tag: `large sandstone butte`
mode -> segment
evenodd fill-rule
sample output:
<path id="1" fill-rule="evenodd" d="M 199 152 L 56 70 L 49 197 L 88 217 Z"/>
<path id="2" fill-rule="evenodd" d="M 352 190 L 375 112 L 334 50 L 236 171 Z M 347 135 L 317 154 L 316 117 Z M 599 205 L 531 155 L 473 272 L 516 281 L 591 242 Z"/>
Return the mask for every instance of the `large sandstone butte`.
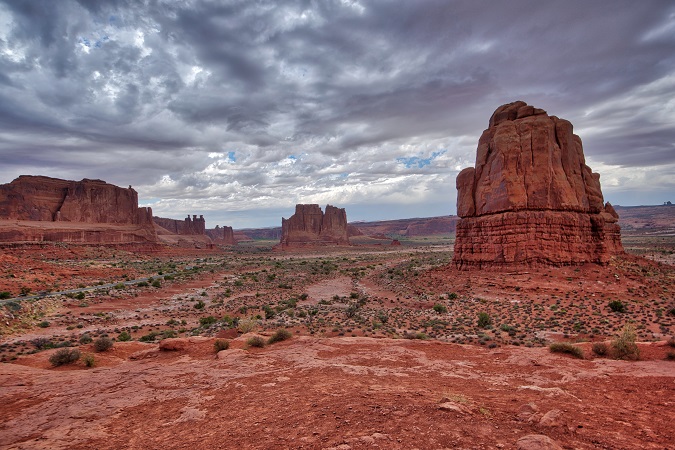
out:
<path id="1" fill-rule="evenodd" d="M 489 126 L 479 139 L 475 168 L 466 168 L 459 173 L 456 181 L 458 193 L 457 204 L 458 214 L 461 218 L 457 225 L 454 262 L 458 268 L 478 268 L 506 266 L 516 264 L 531 266 L 553 266 L 583 264 L 588 262 L 606 264 L 612 256 L 623 252 L 617 213 L 609 203 L 604 204 L 598 174 L 593 172 L 585 163 L 581 139 L 573 133 L 573 127 L 569 121 L 548 115 L 545 111 L 518 101 L 498 107 L 490 119 Z"/>
<path id="2" fill-rule="evenodd" d="M 295 214 L 288 219 L 282 218 L 282 230 L 280 242 L 281 248 L 309 246 L 316 245 L 350 245 L 348 234 L 348 227 L 345 209 L 327 205 L 324 214 L 318 204 L 297 204 Z"/>
<path id="3" fill-rule="evenodd" d="M 183 220 L 179 220 L 154 216 L 153 219 L 154 223 L 176 235 L 206 235 L 205 222 L 203 215 L 197 216 L 193 215 L 191 219 L 189 215 Z"/>
<path id="4" fill-rule="evenodd" d="M 152 212 L 150 208 L 138 207 L 138 196 L 136 191 L 131 188 L 123 188 L 98 180 L 84 179 L 80 181 L 72 181 L 40 176 L 21 176 L 7 184 L 0 185 L 0 241 L 49 241 L 95 243 L 153 243 L 158 240 L 152 224 Z"/>

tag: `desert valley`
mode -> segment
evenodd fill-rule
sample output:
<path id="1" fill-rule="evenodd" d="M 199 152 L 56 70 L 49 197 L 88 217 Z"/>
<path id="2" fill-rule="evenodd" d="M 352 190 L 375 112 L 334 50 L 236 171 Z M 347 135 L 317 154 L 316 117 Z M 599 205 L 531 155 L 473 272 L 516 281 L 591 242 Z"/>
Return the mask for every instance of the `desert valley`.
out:
<path id="1" fill-rule="evenodd" d="M 94 180 L 71 181 L 26 175 L 0 187 L 0 447 L 10 449 L 181 449 L 239 448 L 386 449 L 668 449 L 675 443 L 675 205 L 624 207 L 604 203 L 598 176 L 585 164 L 583 148 L 570 123 L 519 101 L 498 107 L 479 141 L 475 165 L 457 176 L 458 216 L 348 223 L 348 209 L 300 203 L 280 228 L 250 229 L 206 228 L 203 215 L 178 220 L 153 216 L 151 209 L 138 206 L 137 191 Z"/>

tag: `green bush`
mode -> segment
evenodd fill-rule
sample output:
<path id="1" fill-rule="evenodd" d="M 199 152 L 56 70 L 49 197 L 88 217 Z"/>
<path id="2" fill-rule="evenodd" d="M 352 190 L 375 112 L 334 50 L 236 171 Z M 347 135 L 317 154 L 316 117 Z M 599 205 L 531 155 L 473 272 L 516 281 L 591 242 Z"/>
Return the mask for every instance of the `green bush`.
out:
<path id="1" fill-rule="evenodd" d="M 83 292 L 78 292 L 74 297 L 75 299 L 82 300 L 85 298 L 85 293 Z"/>
<path id="2" fill-rule="evenodd" d="M 609 302 L 608 307 L 614 312 L 622 313 L 626 312 L 626 308 L 624 304 L 620 301 L 619 300 L 616 300 Z"/>
<path id="3" fill-rule="evenodd" d="M 38 326 L 42 328 L 46 328 L 50 326 L 50 323 L 47 321 L 43 321 L 39 323 L 38 322 Z"/>
<path id="4" fill-rule="evenodd" d="M 159 288 L 161 287 L 161 283 L 160 280 L 154 280 L 152 283 L 152 287 Z"/>
<path id="5" fill-rule="evenodd" d="M 283 329 L 279 329 L 269 338 L 267 343 L 270 344 L 283 341 L 291 338 L 292 337 L 292 333 L 286 329 L 281 328 Z"/>
<path id="6" fill-rule="evenodd" d="M 577 358 L 583 359 L 584 357 L 583 352 L 581 348 L 575 345 L 568 343 L 554 343 L 549 345 L 550 352 L 561 353 L 566 353 L 571 355 Z"/>
<path id="7" fill-rule="evenodd" d="M 253 319 L 247 318 L 243 319 L 240 319 L 237 326 L 238 331 L 245 334 L 255 330 L 257 326 L 257 321 Z"/>
<path id="8" fill-rule="evenodd" d="M 454 300 L 458 298 L 458 295 L 456 293 L 452 292 L 448 294 L 448 299 L 450 300 Z"/>
<path id="9" fill-rule="evenodd" d="M 485 312 L 480 312 L 478 315 L 478 327 L 483 328 L 487 328 L 492 325 L 492 320 L 489 314 Z"/>
<path id="10" fill-rule="evenodd" d="M 89 368 L 95 367 L 95 358 L 93 354 L 85 354 L 82 359 L 86 366 L 87 367 L 91 367 Z"/>
<path id="11" fill-rule="evenodd" d="M 0 293 L 0 299 L 7 299 L 11 298 L 11 293 L 7 291 L 3 291 L 1 292 Z"/>
<path id="12" fill-rule="evenodd" d="M 207 317 L 203 317 L 199 319 L 200 325 L 203 326 L 207 326 L 213 324 L 217 322 L 217 319 L 213 316 L 209 316 Z"/>
<path id="13" fill-rule="evenodd" d="M 149 285 L 149 283 L 145 281 L 142 281 L 138 283 L 135 285 L 138 287 L 148 287 Z"/>
<path id="14" fill-rule="evenodd" d="M 612 348 L 614 352 L 614 356 L 618 359 L 638 360 L 640 356 L 639 348 L 637 346 L 636 341 L 637 335 L 634 326 L 631 324 L 625 324 L 621 331 L 612 343 Z"/>
<path id="15" fill-rule="evenodd" d="M 221 351 L 229 349 L 229 341 L 221 339 L 217 339 L 214 343 L 214 349 L 216 353 L 220 352 Z"/>
<path id="16" fill-rule="evenodd" d="M 252 347 L 261 348 L 265 346 L 265 341 L 262 337 L 258 336 L 254 336 L 250 338 L 246 341 L 246 342 L 249 347 Z"/>
<path id="17" fill-rule="evenodd" d="M 265 312 L 265 317 L 266 319 L 270 319 L 274 318 L 276 314 L 274 310 L 268 305 L 264 305 L 263 308 L 264 314 Z"/>
<path id="18" fill-rule="evenodd" d="M 114 289 L 121 290 L 125 289 L 125 284 L 120 282 L 114 285 Z"/>
<path id="19" fill-rule="evenodd" d="M 204 308 L 205 307 L 205 303 L 201 300 L 200 300 L 193 305 L 195 309 L 200 309 L 200 310 Z"/>
<path id="20" fill-rule="evenodd" d="M 82 344 L 87 344 L 91 343 L 93 339 L 92 338 L 88 333 L 84 333 L 79 339 L 79 343 Z"/>
<path id="21" fill-rule="evenodd" d="M 103 352 L 108 350 L 114 346 L 113 340 L 106 336 L 102 336 L 94 341 L 93 343 L 94 349 L 97 352 Z"/>
<path id="22" fill-rule="evenodd" d="M 442 314 L 443 313 L 447 313 L 447 307 L 441 304 L 437 304 L 434 304 L 433 309 L 436 313 Z"/>
<path id="23" fill-rule="evenodd" d="M 80 352 L 78 349 L 74 349 L 62 348 L 57 351 L 49 357 L 49 362 L 55 367 L 59 366 L 73 363 L 77 361 L 80 357 Z"/>
<path id="24" fill-rule="evenodd" d="M 117 339 L 118 341 L 123 342 L 129 341 L 133 338 L 132 337 L 127 331 L 123 331 L 118 335 Z"/>

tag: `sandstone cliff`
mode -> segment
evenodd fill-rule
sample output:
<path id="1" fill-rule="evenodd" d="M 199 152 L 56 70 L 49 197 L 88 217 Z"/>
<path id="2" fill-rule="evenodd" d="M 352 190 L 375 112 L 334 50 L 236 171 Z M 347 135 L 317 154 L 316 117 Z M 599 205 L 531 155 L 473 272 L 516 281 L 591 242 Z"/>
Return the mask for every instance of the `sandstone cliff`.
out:
<path id="1" fill-rule="evenodd" d="M 3 221 L 0 241 L 47 241 L 106 244 L 157 243 L 157 236 L 152 224 L 152 212 L 150 208 L 138 207 L 138 193 L 130 187 L 125 189 L 99 180 L 84 179 L 80 181 L 72 181 L 40 176 L 21 176 L 8 184 L 0 185 L 0 221 Z"/>
<path id="2" fill-rule="evenodd" d="M 499 107 L 490 118 L 489 125 L 479 140 L 475 167 L 462 170 L 457 178 L 457 210 L 461 219 L 457 225 L 454 262 L 459 268 L 501 266 L 512 264 L 541 265 L 581 264 L 586 262 L 606 263 L 611 256 L 622 252 L 617 214 L 609 204 L 604 205 L 598 174 L 594 173 L 585 163 L 581 139 L 573 133 L 573 124 L 519 101 Z"/>
<path id="3" fill-rule="evenodd" d="M 206 229 L 206 235 L 210 237 L 214 243 L 224 245 L 235 245 L 236 243 L 232 227 L 226 226 L 221 227 L 217 225 L 214 229 Z"/>
<path id="4" fill-rule="evenodd" d="M 197 216 L 193 214 L 192 218 L 188 215 L 184 220 L 180 220 L 158 217 L 156 216 L 152 217 L 153 222 L 171 233 L 178 235 L 206 235 L 205 222 L 203 215 Z"/>
<path id="5" fill-rule="evenodd" d="M 282 248 L 297 246 L 326 245 L 350 245 L 348 234 L 348 227 L 345 209 L 327 205 L 324 214 L 318 204 L 297 204 L 295 214 L 288 219 L 282 218 L 282 230 L 280 244 Z"/>

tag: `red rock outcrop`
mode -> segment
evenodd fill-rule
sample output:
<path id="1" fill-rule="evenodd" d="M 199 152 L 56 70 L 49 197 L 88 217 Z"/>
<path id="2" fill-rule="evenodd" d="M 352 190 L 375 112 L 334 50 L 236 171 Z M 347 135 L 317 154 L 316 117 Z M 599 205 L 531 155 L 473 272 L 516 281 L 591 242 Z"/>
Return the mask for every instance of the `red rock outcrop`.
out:
<path id="1" fill-rule="evenodd" d="M 157 243 L 157 236 L 152 224 L 152 212 L 150 208 L 138 207 L 138 193 L 130 187 L 126 189 L 98 180 L 84 179 L 80 181 L 72 181 L 40 176 L 21 176 L 10 183 L 0 186 L 0 218 L 1 223 L 0 241 L 27 241 L 32 242 L 47 241 L 106 244 Z"/>
<path id="2" fill-rule="evenodd" d="M 324 213 L 318 204 L 297 204 L 295 214 L 288 219 L 282 218 L 282 233 L 280 243 L 282 248 L 298 246 L 325 245 L 350 245 L 348 233 L 348 227 L 345 209 L 327 205 Z"/>
<path id="3" fill-rule="evenodd" d="M 180 220 L 165 218 L 155 216 L 151 218 L 155 224 L 176 235 L 206 235 L 205 220 L 202 214 L 198 217 L 194 214 L 191 219 L 189 215 L 184 220 Z"/>
<path id="4" fill-rule="evenodd" d="M 152 224 L 151 208 L 138 207 L 138 193 L 130 187 L 126 189 L 98 180 L 85 179 L 78 181 L 64 180 L 41 176 L 28 176 L 24 175 L 5 185 L 0 185 L 0 219 L 9 219 L 35 221 L 54 221 L 77 222 L 96 224 L 100 223 L 123 224 Z"/>
<path id="5" fill-rule="evenodd" d="M 548 114 L 544 111 L 519 101 L 499 107 L 490 118 L 489 125 L 479 140 L 475 167 L 462 170 L 457 178 L 457 210 L 461 220 L 457 223 L 454 263 L 459 268 L 504 266 L 512 264 L 535 265 L 566 265 L 590 262 L 604 264 L 614 255 L 623 252 L 617 214 L 609 203 L 604 205 L 598 174 L 593 172 L 585 163 L 581 139 L 573 133 L 572 123 Z"/>
<path id="6" fill-rule="evenodd" d="M 206 235 L 210 237 L 214 243 L 224 245 L 235 245 L 236 243 L 232 227 L 226 226 L 221 227 L 217 225 L 214 229 L 206 229 Z"/>

